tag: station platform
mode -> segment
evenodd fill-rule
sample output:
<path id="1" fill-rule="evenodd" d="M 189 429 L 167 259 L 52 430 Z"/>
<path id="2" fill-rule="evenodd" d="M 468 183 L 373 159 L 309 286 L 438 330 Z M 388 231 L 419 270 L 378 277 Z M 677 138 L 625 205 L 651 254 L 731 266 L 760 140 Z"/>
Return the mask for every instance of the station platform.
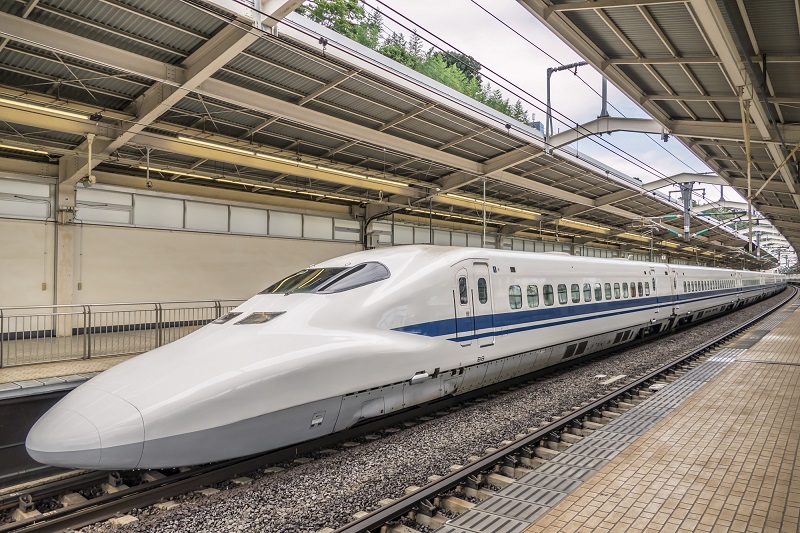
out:
<path id="1" fill-rule="evenodd" d="M 92 359 L 82 359 L 0 368 L 0 399 L 52 392 L 72 389 L 103 371 L 130 358 L 135 355 L 104 356 Z"/>
<path id="2" fill-rule="evenodd" d="M 720 351 L 677 380 L 572 446 L 563 453 L 441 527 L 439 533 L 499 531 L 506 533 L 641 531 L 646 532 L 720 531 L 751 532 L 798 532 L 800 520 L 800 306 L 796 301 L 759 324 L 731 346 Z"/>

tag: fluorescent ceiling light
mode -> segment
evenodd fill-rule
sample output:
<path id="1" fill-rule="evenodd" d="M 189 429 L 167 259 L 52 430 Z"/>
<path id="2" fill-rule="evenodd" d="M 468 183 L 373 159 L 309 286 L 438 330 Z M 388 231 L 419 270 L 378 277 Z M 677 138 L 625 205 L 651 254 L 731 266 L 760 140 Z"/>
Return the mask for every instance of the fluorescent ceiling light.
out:
<path id="1" fill-rule="evenodd" d="M 44 112 L 77 119 L 86 120 L 89 118 L 89 114 L 81 114 L 67 111 L 56 108 L 33 104 L 16 100 L 4 98 L 0 98 L 0 104 L 4 104 L 26 109 Z"/>
<path id="2" fill-rule="evenodd" d="M 27 148 L 23 147 L 4 144 L 0 144 L 0 148 L 15 150 L 32 153 L 35 153 L 47 155 L 49 153 L 46 151 L 40 150 Z"/>
<path id="3" fill-rule="evenodd" d="M 446 196 L 458 199 L 475 203 L 482 204 L 507 210 L 538 216 L 540 215 L 540 213 L 533 211 L 525 209 L 512 206 L 504 205 L 497 203 L 489 201 L 483 201 L 482 199 L 472 198 L 451 193 L 446 193 L 445 197 Z"/>

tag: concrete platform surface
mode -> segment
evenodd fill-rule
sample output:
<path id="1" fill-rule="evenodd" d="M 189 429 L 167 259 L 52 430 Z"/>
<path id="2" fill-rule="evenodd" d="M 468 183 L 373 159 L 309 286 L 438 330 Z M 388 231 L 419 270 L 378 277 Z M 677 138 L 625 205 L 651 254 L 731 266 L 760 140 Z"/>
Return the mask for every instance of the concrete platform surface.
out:
<path id="1" fill-rule="evenodd" d="M 746 349 L 714 378 L 685 400 L 665 418 L 631 444 L 595 474 L 525 530 L 529 533 L 558 531 L 569 532 L 641 531 L 646 532 L 719 531 L 750 532 L 797 532 L 800 521 L 800 311 L 796 305 L 786 319 L 777 324 L 756 343 Z"/>

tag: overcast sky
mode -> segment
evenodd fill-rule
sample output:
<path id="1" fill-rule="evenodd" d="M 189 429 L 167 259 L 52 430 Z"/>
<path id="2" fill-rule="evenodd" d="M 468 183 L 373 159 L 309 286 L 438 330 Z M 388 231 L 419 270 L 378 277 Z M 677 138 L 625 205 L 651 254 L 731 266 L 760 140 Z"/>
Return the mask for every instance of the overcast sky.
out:
<path id="1" fill-rule="evenodd" d="M 410 24 L 420 35 L 436 41 L 423 30 L 428 30 L 543 101 L 546 96 L 546 69 L 558 65 L 522 38 L 516 35 L 476 5 L 480 5 L 543 49 L 563 64 L 578 62 L 582 59 L 515 0 L 407 0 L 383 0 L 386 4 L 417 24 Z M 620 132 L 602 137 L 669 176 L 684 172 L 711 172 L 706 165 L 674 138 L 665 144 L 656 136 Z M 569 71 L 553 74 L 551 82 L 552 106 L 572 120 L 582 123 L 595 119 L 601 110 L 601 98 Z M 663 177 L 648 172 L 601 147 L 591 140 L 585 139 L 576 144 L 579 150 L 629 175 L 647 182 Z M 609 83 L 609 104 L 615 107 L 607 109 L 612 116 L 646 117 L 646 113 Z M 579 76 L 598 92 L 601 88 L 601 75 L 590 66 L 578 68 Z M 544 123 L 544 112 L 534 110 L 536 103 L 523 101 L 526 108 L 535 112 L 535 119 Z M 388 18 L 397 16 L 384 9 L 385 25 L 407 34 L 406 30 L 393 25 Z M 719 200 L 720 189 L 706 186 L 706 194 L 710 200 Z M 726 190 L 726 199 L 742 201 L 735 192 Z M 554 122 L 554 130 L 565 127 Z M 368 4 L 378 6 L 373 0 L 366 0 Z M 508 94 L 513 104 L 517 97 Z"/>

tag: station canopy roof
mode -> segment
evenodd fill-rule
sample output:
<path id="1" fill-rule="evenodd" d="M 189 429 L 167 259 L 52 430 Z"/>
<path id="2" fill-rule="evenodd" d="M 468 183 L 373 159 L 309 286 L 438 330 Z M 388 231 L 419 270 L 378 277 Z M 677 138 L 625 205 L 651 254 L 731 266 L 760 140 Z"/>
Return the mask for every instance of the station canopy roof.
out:
<path id="1" fill-rule="evenodd" d="M 781 233 L 795 250 L 800 250 L 800 169 L 798 153 L 791 154 L 800 141 L 800 3 L 796 0 L 519 0 L 527 9 L 682 142 L 746 199 L 748 195 L 746 143 L 742 109 L 750 116 L 748 127 L 751 145 L 751 191 L 753 204 Z"/>
<path id="2" fill-rule="evenodd" d="M 158 191 L 160 182 L 239 191 L 260 197 L 301 199 L 366 210 L 367 216 L 395 210 L 399 215 L 426 217 L 431 208 L 435 219 L 480 228 L 485 184 L 488 225 L 506 234 L 540 235 L 568 242 L 610 244 L 628 250 L 649 250 L 652 235 L 656 253 L 741 267 L 743 238 L 701 216 L 692 219 L 693 242 L 682 243 L 683 220 L 679 201 L 649 190 L 639 181 L 565 147 L 545 152 L 542 134 L 291 12 L 299 2 L 262 2 L 258 12 L 232 0 L 203 1 L 121 0 L 19 0 L 0 3 L 0 171 L 56 175 L 66 186 L 84 180 L 90 171 L 102 182 L 143 184 L 147 172 Z M 671 112 L 689 109 L 699 117 L 701 104 L 666 99 L 645 102 L 664 122 L 673 121 Z M 789 186 L 780 178 L 761 194 L 777 207 L 793 213 L 797 196 L 781 192 Z M 735 126 L 737 102 L 702 102 L 706 108 L 717 108 L 726 126 Z M 741 186 L 741 165 L 718 158 L 715 166 Z M 698 154 L 722 154 L 701 137 L 686 140 Z M 631 56 L 604 34 L 610 57 Z M 770 160 L 772 144 L 760 144 L 756 159 Z M 638 65 L 613 65 L 621 76 Z M 666 217 L 658 227 L 648 223 L 651 217 Z M 659 5 L 686 10 L 685 3 Z M 783 118 L 797 117 L 797 111 L 785 110 Z M 721 71 L 719 62 L 702 68 Z M 579 14 L 591 18 L 600 9 Z M 708 89 L 724 93 L 725 85 Z M 772 103 L 773 114 L 783 112 Z"/>

